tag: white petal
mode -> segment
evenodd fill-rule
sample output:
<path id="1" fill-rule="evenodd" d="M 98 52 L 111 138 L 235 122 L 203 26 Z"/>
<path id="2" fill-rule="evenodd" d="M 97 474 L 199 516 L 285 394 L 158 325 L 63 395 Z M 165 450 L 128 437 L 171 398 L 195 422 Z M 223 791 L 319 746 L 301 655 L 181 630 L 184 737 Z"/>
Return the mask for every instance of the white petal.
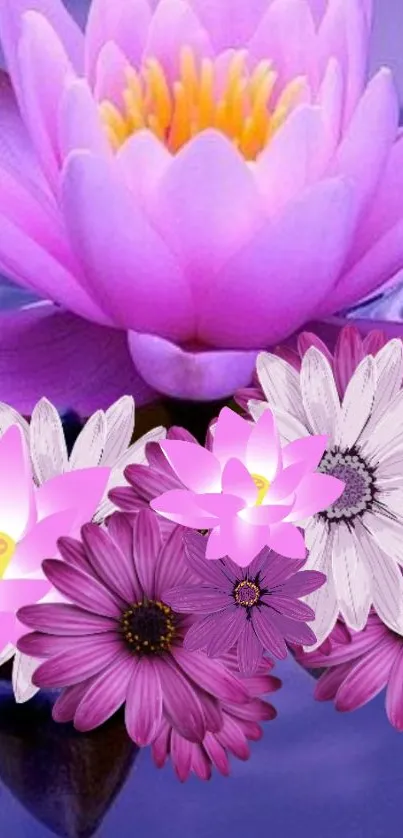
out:
<path id="1" fill-rule="evenodd" d="M 328 553 L 325 563 L 318 569 L 327 575 L 327 581 L 322 587 L 301 599 L 313 609 L 315 613 L 315 619 L 308 624 L 316 636 L 317 639 L 315 644 L 309 647 L 305 647 L 305 651 L 313 651 L 319 647 L 329 635 L 334 627 L 339 613 L 332 572 L 332 564 L 330 552 Z"/>
<path id="2" fill-rule="evenodd" d="M 125 451 L 119 459 L 111 473 L 105 493 L 104 497 L 99 506 L 93 519 L 97 523 L 101 523 L 110 515 L 118 508 L 108 499 L 108 493 L 115 487 L 128 485 L 123 474 L 125 468 L 131 464 L 147 464 L 145 449 L 148 442 L 158 442 L 166 437 L 167 429 L 161 426 L 151 430 L 151 431 L 144 435 Z"/>
<path id="3" fill-rule="evenodd" d="M 293 416 L 289 413 L 287 414 L 282 411 L 275 410 L 273 411 L 276 421 L 277 430 L 282 444 L 285 445 L 300 438 L 305 437 L 310 435 L 306 425 L 306 419 L 304 424 L 298 419 Z"/>
<path id="4" fill-rule="evenodd" d="M 289 413 L 303 423 L 305 419 L 302 400 L 299 375 L 295 369 L 284 360 L 270 353 L 260 353 L 257 359 L 256 368 L 257 374 L 268 403 L 272 410 L 279 410 L 285 413 Z"/>
<path id="5" fill-rule="evenodd" d="M 398 563 L 403 566 L 403 525 L 385 515 L 378 513 L 376 514 L 368 514 L 363 517 L 362 522 L 369 534 L 384 552 Z"/>
<path id="6" fill-rule="evenodd" d="M 329 447 L 333 444 L 334 437 L 340 414 L 340 402 L 331 367 L 328 361 L 322 353 L 313 346 L 305 354 L 302 360 L 300 379 L 302 396 L 306 414 L 312 433 L 327 434 L 329 438 Z"/>
<path id="7" fill-rule="evenodd" d="M 366 356 L 358 366 L 347 387 L 342 403 L 340 419 L 335 436 L 335 444 L 348 449 L 354 445 L 370 417 L 374 401 L 377 378 L 376 364 L 373 356 Z"/>
<path id="8" fill-rule="evenodd" d="M 377 494 L 377 504 L 384 510 L 387 517 L 391 514 L 392 517 L 403 525 L 403 491 L 402 480 L 397 479 L 393 482 L 389 482 L 390 485 L 382 486 L 382 481 L 377 478 L 377 485 L 380 490 Z"/>
<path id="9" fill-rule="evenodd" d="M 10 643 L 5 646 L 0 654 L 0 666 L 2 666 L 6 663 L 15 655 L 17 651 L 15 646 Z"/>
<path id="10" fill-rule="evenodd" d="M 390 457 L 403 450 L 403 391 L 400 391 L 394 398 L 383 414 L 381 419 L 372 428 L 370 433 L 367 431 L 363 433 L 360 443 L 363 455 L 372 463 L 377 466 L 384 459 Z"/>
<path id="11" fill-rule="evenodd" d="M 35 406 L 32 413 L 29 431 L 30 435 L 30 450 L 35 476 L 39 484 L 43 483 L 52 478 L 65 472 L 68 468 L 68 454 L 61 419 L 56 409 L 46 398 L 42 398 Z"/>
<path id="12" fill-rule="evenodd" d="M 403 576 L 396 562 L 384 553 L 368 534 L 364 527 L 360 525 L 356 532 L 362 551 L 362 555 L 371 574 L 370 585 L 374 607 L 382 621 L 392 630 L 403 634 Z"/>
<path id="13" fill-rule="evenodd" d="M 91 416 L 84 426 L 76 440 L 72 449 L 69 462 L 70 470 L 83 469 L 93 467 L 100 465 L 102 455 L 105 447 L 107 428 L 106 418 L 104 412 L 101 409 Z"/>
<path id="14" fill-rule="evenodd" d="M 130 444 L 134 432 L 135 412 L 135 404 L 132 396 L 124 396 L 117 401 L 106 411 L 107 429 L 107 435 L 105 447 L 100 465 L 113 467 L 120 457 L 127 449 Z"/>
<path id="15" fill-rule="evenodd" d="M 306 527 L 304 536 L 307 549 L 309 553 L 304 569 L 315 569 L 319 570 L 320 557 L 326 555 L 330 534 L 328 524 L 319 516 L 308 519 L 309 523 Z"/>
<path id="16" fill-rule="evenodd" d="M 359 545 L 353 534 L 344 523 L 341 522 L 334 526 L 333 555 L 333 574 L 335 589 L 340 611 L 349 627 L 357 631 L 362 630 L 366 623 L 371 603 L 369 580 L 359 556 Z"/>
<path id="17" fill-rule="evenodd" d="M 372 422 L 379 419 L 389 404 L 399 392 L 401 388 L 403 377 L 403 342 L 399 339 L 393 339 L 386 344 L 377 354 L 375 359 L 378 375 L 378 380 L 375 397 L 375 403 L 372 418 Z"/>
<path id="18" fill-rule="evenodd" d="M 29 449 L 29 423 L 12 407 L 4 403 L 0 402 L 0 438 L 10 426 L 16 424 L 21 428 Z"/>
<path id="19" fill-rule="evenodd" d="M 42 661 L 20 653 L 17 649 L 14 660 L 12 674 L 12 681 L 15 699 L 17 703 L 24 703 L 31 699 L 38 691 L 37 687 L 32 684 L 32 676 L 34 672 L 38 667 Z"/>

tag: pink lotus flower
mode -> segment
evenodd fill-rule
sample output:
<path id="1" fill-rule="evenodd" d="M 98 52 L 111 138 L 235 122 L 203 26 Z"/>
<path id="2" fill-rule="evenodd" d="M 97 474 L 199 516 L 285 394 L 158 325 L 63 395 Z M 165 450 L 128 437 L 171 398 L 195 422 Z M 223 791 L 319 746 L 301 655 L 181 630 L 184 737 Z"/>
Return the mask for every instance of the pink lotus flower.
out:
<path id="1" fill-rule="evenodd" d="M 57 543 L 59 536 L 71 534 L 93 514 L 103 494 L 110 472 L 109 468 L 86 469 L 53 478 L 38 489 L 34 485 L 28 448 L 20 428 L 12 425 L 0 439 L 0 664 L 14 656 L 17 639 L 25 631 L 15 613 L 21 606 L 41 599 L 51 590 L 51 584 L 45 577 L 41 569 L 41 562 L 46 556 L 58 556 Z"/>
<path id="2" fill-rule="evenodd" d="M 226 557 L 218 562 L 207 562 L 205 556 L 207 539 L 198 533 L 189 533 L 185 538 L 185 547 L 190 567 L 196 576 L 197 584 L 183 584 L 169 591 L 166 596 L 167 603 L 179 613 L 189 613 L 199 617 L 189 629 L 183 645 L 190 651 L 204 649 L 210 657 L 217 657 L 235 647 L 237 651 L 238 666 L 241 672 L 252 674 L 261 665 L 264 652 L 283 660 L 287 655 L 287 642 L 308 646 L 316 642 L 316 637 L 306 622 L 314 619 L 314 611 L 298 598 L 319 588 L 327 580 L 324 575 L 315 571 L 301 571 L 304 561 L 287 560 L 264 547 L 245 571 Z"/>
<path id="3" fill-rule="evenodd" d="M 187 489 L 171 489 L 150 502 L 150 506 L 166 518 L 191 528 L 212 530 L 207 542 L 206 559 L 218 559 L 227 555 L 242 567 L 247 567 L 266 544 L 280 554 L 295 558 L 306 557 L 304 539 L 296 525 L 302 519 L 328 507 L 343 491 L 344 483 L 336 478 L 314 473 L 326 448 L 327 436 L 307 436 L 282 450 L 272 412 L 266 409 L 255 426 L 227 408 L 220 413 L 215 429 L 212 451 L 185 441 L 165 440 L 160 445 L 175 472 Z"/>
<path id="4" fill-rule="evenodd" d="M 296 349 L 286 345 L 279 345 L 272 353 L 288 362 L 297 372 L 301 371 L 302 358 L 312 346 L 316 347 L 329 362 L 333 372 L 336 386 L 340 397 L 343 398 L 349 382 L 357 368 L 365 356 L 370 355 L 376 356 L 388 341 L 386 334 L 379 329 L 370 330 L 364 338 L 355 325 L 348 325 L 340 329 L 333 352 L 331 352 L 326 344 L 318 335 L 311 332 L 301 332 L 296 339 Z M 248 401 L 265 401 L 265 395 L 255 371 L 254 378 L 254 386 L 238 391 L 234 396 L 236 403 L 248 413 Z"/>
<path id="5" fill-rule="evenodd" d="M 156 738 L 152 744 L 152 752 L 154 761 L 158 768 L 162 768 L 169 756 L 179 781 L 185 782 L 193 772 L 199 779 L 207 781 L 211 778 L 213 767 L 224 776 L 228 776 L 230 772 L 229 752 L 239 760 L 245 761 L 251 756 L 248 741 L 258 741 L 262 736 L 263 732 L 259 722 L 273 720 L 278 715 L 275 709 L 270 703 L 261 700 L 260 696 L 277 690 L 282 686 L 279 679 L 268 674 L 273 666 L 265 661 L 253 678 L 243 678 L 243 684 L 248 690 L 250 699 L 246 704 L 240 705 L 223 702 L 221 707 L 223 723 L 220 731 L 207 733 L 202 743 L 194 743 L 183 737 L 168 722 L 163 722 Z M 234 663 L 229 655 L 225 662 Z"/>
<path id="6" fill-rule="evenodd" d="M 150 510 L 142 510 L 137 516 L 133 529 L 123 514 L 116 513 L 110 517 L 107 531 L 90 522 L 81 529 L 81 541 L 60 538 L 59 548 L 64 561 L 46 560 L 42 565 L 49 580 L 70 603 L 37 605 L 20 609 L 19 619 L 35 631 L 20 639 L 18 646 L 21 651 L 45 660 L 34 673 L 33 682 L 38 686 L 63 688 L 63 692 L 54 705 L 53 716 L 59 722 L 74 720 L 75 727 L 82 731 L 94 729 L 105 721 L 124 704 L 127 731 L 139 746 L 150 744 L 155 738 L 163 721 L 167 721 L 184 737 L 195 742 L 202 742 L 207 732 L 219 730 L 221 725 L 220 701 L 244 704 L 250 699 L 246 687 L 227 667 L 201 653 L 188 653 L 183 648 L 183 636 L 190 621 L 168 608 L 164 591 L 190 576 L 184 557 L 181 528 L 177 527 L 168 539 L 162 541 L 155 514 Z"/>
<path id="7" fill-rule="evenodd" d="M 403 264 L 402 198 L 403 138 L 397 140 L 398 104 L 390 73 L 384 68 L 367 84 L 366 71 L 372 0 L 329 0 L 318 9 L 316 0 L 151 0 L 93 0 L 84 35 L 58 0 L 17 0 L 1 0 L 0 15 L 2 43 L 13 88 L 4 76 L 0 86 L 2 122 L 0 150 L 0 267 L 6 275 L 51 303 L 2 316 L 0 332 L 1 384 L 3 396 L 28 414 L 43 392 L 56 404 L 63 398 L 86 415 L 113 402 L 123 392 L 134 394 L 139 403 L 152 397 L 151 387 L 172 396 L 212 400 L 228 395 L 250 381 L 258 351 L 287 337 L 309 319 L 344 309 L 390 281 Z M 84 394 L 82 380 L 93 381 Z"/>
<path id="8" fill-rule="evenodd" d="M 298 661 L 308 669 L 326 668 L 326 672 L 321 675 L 315 688 L 315 698 L 319 701 L 334 700 L 336 709 L 342 712 L 352 711 L 365 705 L 386 688 L 386 712 L 391 725 L 401 732 L 403 731 L 403 638 L 388 629 L 375 613 L 371 613 L 365 628 L 359 632 L 350 632 L 350 642 L 346 643 L 333 644 L 330 654 L 325 655 L 319 651 L 298 655 Z"/>

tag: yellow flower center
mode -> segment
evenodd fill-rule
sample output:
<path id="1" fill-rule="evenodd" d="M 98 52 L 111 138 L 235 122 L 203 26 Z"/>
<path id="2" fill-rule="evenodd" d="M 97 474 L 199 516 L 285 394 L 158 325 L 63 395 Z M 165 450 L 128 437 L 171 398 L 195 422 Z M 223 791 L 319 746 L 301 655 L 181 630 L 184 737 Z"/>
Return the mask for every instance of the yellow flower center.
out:
<path id="1" fill-rule="evenodd" d="M 261 505 L 270 487 L 270 483 L 267 479 L 260 475 L 256 474 L 250 474 L 258 490 L 258 496 L 256 501 L 256 505 Z"/>
<path id="2" fill-rule="evenodd" d="M 176 152 L 194 136 L 209 128 L 215 128 L 230 138 L 247 160 L 254 160 L 267 144 L 293 107 L 300 102 L 306 91 L 306 79 L 298 76 L 286 86 L 273 106 L 273 92 L 277 77 L 269 61 L 261 61 L 252 71 L 247 67 L 247 51 L 236 51 L 224 74 L 213 60 L 207 59 L 198 62 L 191 48 L 185 47 L 181 50 L 179 78 L 171 83 L 158 59 L 147 59 L 139 72 L 129 66 L 126 72 L 127 86 L 123 91 L 121 109 L 109 101 L 100 103 L 100 112 L 112 147 L 116 150 L 133 134 L 142 129 L 150 130 L 163 141 L 171 152 Z"/>
<path id="3" fill-rule="evenodd" d="M 15 551 L 16 547 L 16 542 L 9 536 L 6 533 L 0 532 L 0 579 L 4 577 L 4 574 L 13 555 Z"/>

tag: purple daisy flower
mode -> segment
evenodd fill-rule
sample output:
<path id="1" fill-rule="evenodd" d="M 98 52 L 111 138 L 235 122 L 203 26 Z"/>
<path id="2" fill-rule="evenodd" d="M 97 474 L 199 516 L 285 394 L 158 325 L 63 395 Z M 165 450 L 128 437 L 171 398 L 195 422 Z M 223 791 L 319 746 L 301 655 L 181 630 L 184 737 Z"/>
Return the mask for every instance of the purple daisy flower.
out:
<path id="1" fill-rule="evenodd" d="M 166 602 L 165 592 L 175 585 L 185 584 L 192 579 L 183 551 L 183 528 L 177 526 L 163 543 L 155 514 L 150 510 L 141 510 L 137 516 L 133 528 L 123 514 L 115 513 L 110 519 L 107 532 L 94 524 L 86 524 L 81 531 L 81 542 L 64 537 L 57 542 L 64 561 L 46 559 L 42 565 L 47 578 L 70 603 L 48 603 L 24 608 L 19 611 L 19 620 L 35 631 L 20 639 L 19 650 L 35 657 L 46 659 L 34 673 L 33 681 L 36 686 L 64 689 L 53 707 L 53 718 L 61 723 L 73 720 L 77 730 L 88 731 L 102 724 L 124 704 L 126 727 L 133 741 L 140 746 L 152 743 L 164 720 L 189 741 L 202 742 L 207 731 L 218 731 L 222 723 L 221 702 L 243 703 L 250 699 L 246 687 L 222 662 L 210 660 L 203 652 L 191 653 L 183 648 L 183 638 L 192 620 L 176 613 Z"/>
<path id="2" fill-rule="evenodd" d="M 314 611 L 298 599 L 322 586 L 326 580 L 324 574 L 314 571 L 299 571 L 305 560 L 288 560 L 265 547 L 247 568 L 240 568 L 227 557 L 216 561 L 207 561 L 205 557 L 207 540 L 197 532 L 188 532 L 184 539 L 189 566 L 203 584 L 184 583 L 167 592 L 165 601 L 177 612 L 203 615 L 187 632 L 183 646 L 189 651 L 204 649 L 210 657 L 219 656 L 236 645 L 240 672 L 254 672 L 260 663 L 264 650 L 280 660 L 287 656 L 287 642 L 307 646 L 312 645 L 317 641 L 314 633 L 305 623 L 315 617 Z"/>

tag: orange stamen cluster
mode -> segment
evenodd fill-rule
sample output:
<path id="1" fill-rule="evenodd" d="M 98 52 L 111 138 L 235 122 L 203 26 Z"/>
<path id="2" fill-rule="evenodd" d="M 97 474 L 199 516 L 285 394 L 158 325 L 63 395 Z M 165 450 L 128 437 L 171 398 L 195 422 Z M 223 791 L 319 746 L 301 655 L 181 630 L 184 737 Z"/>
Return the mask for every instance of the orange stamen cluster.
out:
<path id="1" fill-rule="evenodd" d="M 269 61 L 262 61 L 251 72 L 247 65 L 247 51 L 236 51 L 224 74 L 211 59 L 196 60 L 194 52 L 186 46 L 181 50 L 179 78 L 171 83 L 158 60 L 149 58 L 139 72 L 128 66 L 126 73 L 127 86 L 123 93 L 121 109 L 109 101 L 101 102 L 100 110 L 111 145 L 116 151 L 133 134 L 143 129 L 151 130 L 174 154 L 193 137 L 208 128 L 216 128 L 230 139 L 247 160 L 254 160 L 264 148 L 291 110 L 305 96 L 306 84 L 304 77 L 296 78 L 286 86 L 273 105 L 273 95 L 277 77 Z"/>

